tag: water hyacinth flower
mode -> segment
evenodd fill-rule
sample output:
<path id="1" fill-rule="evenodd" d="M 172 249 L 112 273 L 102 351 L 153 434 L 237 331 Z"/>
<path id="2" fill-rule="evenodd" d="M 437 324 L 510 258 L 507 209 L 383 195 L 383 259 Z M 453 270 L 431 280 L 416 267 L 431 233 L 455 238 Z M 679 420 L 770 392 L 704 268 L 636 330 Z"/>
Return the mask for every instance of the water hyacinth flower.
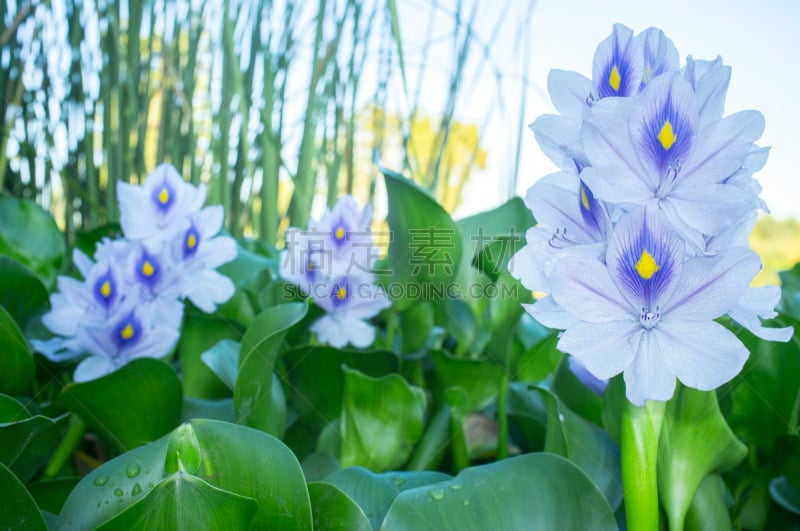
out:
<path id="1" fill-rule="evenodd" d="M 509 271 L 529 289 L 547 293 L 525 309 L 543 325 L 561 330 L 558 347 L 600 381 L 623 372 L 629 401 L 640 406 L 647 400 L 668 400 L 678 380 L 690 387 L 709 391 L 730 380 L 740 371 L 749 353 L 741 342 L 715 320 L 726 315 L 762 339 L 788 342 L 794 329 L 765 327 L 763 320 L 774 318 L 781 290 L 776 287 L 755 288 L 748 285 L 761 266 L 758 256 L 749 249 L 748 237 L 760 209 L 765 209 L 754 173 L 763 167 L 769 150 L 755 145 L 764 128 L 763 116 L 754 110 L 724 116 L 724 101 L 732 70 L 719 59 L 707 62 L 689 57 L 681 70 L 676 49 L 661 31 L 653 28 L 635 36 L 625 27 L 616 24 L 610 37 L 598 46 L 591 81 L 573 72 L 554 71 L 547 82 L 555 108 L 562 114 L 542 117 L 531 126 L 543 151 L 564 171 L 546 177 L 531 187 L 525 200 L 539 224 L 527 232 L 527 244 L 509 261 Z"/>
<path id="2" fill-rule="evenodd" d="M 375 329 L 364 321 L 373 317 L 391 304 L 382 288 L 375 285 L 375 278 L 371 272 L 376 256 L 370 228 L 372 212 L 369 205 L 362 210 L 351 196 L 341 196 L 332 209 L 326 211 L 319 221 L 310 221 L 307 232 L 296 228 L 288 229 L 286 235 L 287 248 L 283 251 L 280 266 L 281 276 L 299 287 L 302 292 L 327 313 L 311 325 L 311 329 L 321 343 L 341 348 L 349 344 L 358 347 L 366 347 L 374 342 Z"/>
<path id="3" fill-rule="evenodd" d="M 178 339 L 183 315 L 183 300 L 188 299 L 204 312 L 211 312 L 233 295 L 234 287 L 232 281 L 214 269 L 236 257 L 236 244 L 232 238 L 218 234 L 222 227 L 224 214 L 221 206 L 201 208 L 206 196 L 205 186 L 196 187 L 183 181 L 173 166 L 161 165 L 148 175 L 142 188 L 119 182 L 118 193 L 124 238 L 113 240 L 105 239 L 98 243 L 93 260 L 76 249 L 73 260 L 84 281 L 61 276 L 58 281 L 58 291 L 51 296 L 51 309 L 43 318 L 44 325 L 57 336 L 49 340 L 32 342 L 35 348 L 53 361 L 64 361 L 84 357 L 77 367 L 73 379 L 80 382 L 100 377 L 139 357 L 163 358 L 172 351 Z"/>
<path id="4" fill-rule="evenodd" d="M 643 207 L 626 215 L 618 222 L 610 239 L 605 261 L 571 257 L 563 259 L 552 276 L 553 296 L 556 302 L 580 321 L 562 334 L 558 344 L 559 349 L 574 356 L 595 376 L 602 379 L 624 372 L 628 399 L 636 405 L 642 405 L 646 399 L 667 400 L 673 395 L 676 377 L 689 387 L 711 390 L 728 381 L 740 371 L 748 355 L 746 348 L 732 333 L 713 320 L 727 313 L 744 294 L 750 281 L 760 269 L 760 259 L 747 248 L 732 248 L 713 257 L 684 259 L 684 244 L 657 210 Z"/>

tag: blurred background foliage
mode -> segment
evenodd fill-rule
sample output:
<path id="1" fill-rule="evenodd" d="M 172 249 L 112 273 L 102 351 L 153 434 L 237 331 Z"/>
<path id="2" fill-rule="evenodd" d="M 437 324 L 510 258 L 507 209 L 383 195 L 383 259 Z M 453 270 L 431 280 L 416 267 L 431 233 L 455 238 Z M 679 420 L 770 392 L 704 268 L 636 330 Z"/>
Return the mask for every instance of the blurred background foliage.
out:
<path id="1" fill-rule="evenodd" d="M 279 245 L 287 225 L 305 226 L 310 216 L 344 192 L 375 204 L 377 221 L 386 214 L 385 193 L 376 163 L 411 176 L 451 212 L 458 208 L 471 185 L 482 178 L 513 196 L 518 178 L 531 183 L 536 176 L 518 174 L 521 149 L 537 149 L 527 129 L 526 96 L 533 89 L 525 74 L 530 62 L 531 0 L 527 18 L 510 17 L 504 6 L 473 1 L 320 0 L 313 2 L 252 0 L 2 0 L 0 8 L 0 190 L 20 198 L 32 199 L 53 213 L 69 244 L 77 243 L 76 234 L 117 221 L 116 181 L 140 182 L 159 162 L 171 162 L 193 183 L 206 182 L 211 202 L 225 205 L 227 230 L 236 236 L 254 237 Z M 798 222 L 761 218 L 751 240 L 766 264 L 756 283 L 778 283 L 777 273 L 800 260 Z M 500 121 L 504 136 L 500 139 L 486 125 Z M 511 59 L 499 36 L 514 43 Z"/>
<path id="2" fill-rule="evenodd" d="M 379 195 L 376 162 L 402 170 L 433 193 L 450 210 L 458 206 L 465 182 L 487 164 L 478 123 L 459 123 L 457 115 L 479 78 L 495 79 L 498 99 L 503 84 L 525 85 L 526 80 L 505 78 L 491 59 L 491 44 L 473 31 L 479 3 L 406 2 L 402 18 L 394 0 L 321 0 L 314 2 L 231 0 L 51 0 L 5 0 L 0 3 L 0 116 L 4 118 L 0 135 L 0 188 L 18 197 L 33 199 L 51 211 L 71 242 L 76 231 L 88 230 L 117 220 L 115 181 L 139 182 L 160 162 L 172 162 L 191 182 L 207 182 L 210 202 L 225 205 L 227 229 L 236 236 L 254 236 L 274 243 L 287 225 L 305 226 L 312 210 L 333 202 L 340 193 L 351 193 L 364 203 Z M 424 23 L 427 37 L 423 42 L 405 42 L 400 20 Z M 511 24 L 521 37 L 529 21 L 506 20 L 501 9 L 491 10 L 499 14 L 490 40 Z M 520 114 L 514 127 L 521 131 L 526 122 Z M 486 117 L 497 111 L 497 105 L 486 105 Z"/>

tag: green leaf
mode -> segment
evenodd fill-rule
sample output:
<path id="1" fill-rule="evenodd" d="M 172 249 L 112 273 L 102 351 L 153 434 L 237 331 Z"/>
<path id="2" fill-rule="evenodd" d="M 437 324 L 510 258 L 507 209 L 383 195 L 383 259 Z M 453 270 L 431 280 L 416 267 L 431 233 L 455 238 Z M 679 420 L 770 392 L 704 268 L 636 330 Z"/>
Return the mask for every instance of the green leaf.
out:
<path id="1" fill-rule="evenodd" d="M 388 258 L 392 274 L 390 282 L 398 287 L 402 294 L 394 303 L 396 309 L 402 310 L 421 300 L 431 300 L 435 292 L 442 289 L 455 278 L 462 259 L 462 240 L 460 230 L 450 216 L 431 196 L 412 181 L 388 169 L 381 168 L 385 180 L 389 202 L 387 221 L 392 234 L 392 240 L 389 245 Z M 394 290 L 388 290 L 391 296 Z"/>
<path id="2" fill-rule="evenodd" d="M 0 490 L 3 494 L 0 503 L 0 528 L 12 530 L 21 529 L 37 531 L 47 529 L 45 522 L 33 498 L 19 479 L 4 465 L 0 462 Z"/>
<path id="3" fill-rule="evenodd" d="M 69 477 L 43 481 L 28 484 L 28 490 L 36 502 L 37 506 L 43 510 L 57 515 L 61 510 L 67 498 L 71 492 L 79 482 L 80 478 Z"/>
<path id="4" fill-rule="evenodd" d="M 186 395 L 199 398 L 214 399 L 230 396 L 232 387 L 227 386 L 202 359 L 203 354 L 216 346 L 221 341 L 226 341 L 240 340 L 243 332 L 235 325 L 229 321 L 215 318 L 209 315 L 187 312 L 181 332 L 177 348 L 178 357 L 180 361 L 183 385 L 184 391 Z"/>
<path id="5" fill-rule="evenodd" d="M 239 369 L 233 393 L 237 422 L 274 434 L 282 436 L 285 430 L 286 419 L 285 402 L 276 403 L 274 399 L 275 387 L 275 369 L 283 340 L 289 328 L 300 322 L 307 312 L 309 306 L 304 302 L 285 304 L 266 309 L 256 317 L 246 331 L 242 340 L 239 358 Z"/>
<path id="6" fill-rule="evenodd" d="M 786 510 L 798 515 L 800 515 L 800 490 L 789 482 L 783 475 L 771 481 L 769 485 L 769 491 L 773 500 Z"/>
<path id="7" fill-rule="evenodd" d="M 593 481 L 603 493 L 612 509 L 616 509 L 620 505 L 623 495 L 622 488 L 620 450 L 605 432 L 597 425 L 577 415 L 563 404 L 558 397 L 548 390 L 538 387 L 527 389 L 519 384 L 511 384 L 509 401 L 510 414 L 517 416 L 525 416 L 535 419 L 541 417 L 543 408 L 546 415 L 546 433 L 544 450 L 567 458 L 581 468 Z M 537 393 L 542 400 L 536 398 Z"/>
<path id="8" fill-rule="evenodd" d="M 15 260 L 7 256 L 0 255 L 0 306 L 3 306 L 19 325 L 24 328 L 29 319 L 46 308 L 48 301 L 48 294 L 44 285 L 38 277 L 27 268 Z"/>
<path id="9" fill-rule="evenodd" d="M 54 420 L 41 415 L 31 416 L 21 403 L 8 396 L 0 395 L 0 462 L 11 469 L 17 477 L 26 482 L 30 480 L 42 466 L 52 451 L 54 445 L 61 431 L 64 427 L 65 415 Z"/>
<path id="10" fill-rule="evenodd" d="M 658 486 L 664 509 L 673 527 L 681 527 L 697 490 L 704 478 L 710 473 L 727 471 L 737 465 L 747 455 L 747 447 L 738 440 L 727 424 L 720 411 L 714 391 L 704 392 L 679 385 L 673 398 L 667 403 L 659 440 L 658 459 Z"/>
<path id="11" fill-rule="evenodd" d="M 446 474 L 431 471 L 419 472 L 388 472 L 377 474 L 360 467 L 353 467 L 341 470 L 324 479 L 324 482 L 334 485 L 355 501 L 367 517 L 373 529 L 379 529 L 390 506 L 398 494 L 406 490 L 438 483 L 451 478 Z"/>
<path id="12" fill-rule="evenodd" d="M 520 197 L 514 197 L 498 207 L 457 221 L 457 223 L 462 232 L 465 244 L 465 248 L 473 251 L 470 255 L 470 259 L 480 259 L 482 270 L 486 272 L 493 278 L 498 274 L 507 270 L 508 261 L 525 243 L 525 232 L 536 223 L 530 211 Z M 474 246 L 470 246 L 470 242 L 475 242 Z M 487 252 L 490 247 L 492 252 Z"/>
<path id="13" fill-rule="evenodd" d="M 523 314 L 520 319 L 517 330 L 517 334 L 520 338 L 523 350 L 516 360 L 513 373 L 518 381 L 536 383 L 546 378 L 555 371 L 564 356 L 557 348 L 558 339 L 557 334 L 543 327 L 527 314 Z"/>
<path id="14" fill-rule="evenodd" d="M 499 275 L 494 285 L 496 292 L 490 299 L 490 322 L 491 336 L 487 349 L 492 358 L 499 362 L 511 373 L 516 368 L 512 366 L 516 361 L 512 356 L 512 347 L 515 340 L 514 333 L 524 312 L 523 304 L 532 303 L 531 293 L 515 278 L 503 270 Z"/>
<path id="15" fill-rule="evenodd" d="M 164 361 L 148 358 L 139 358 L 132 361 L 116 371 L 97 379 L 77 384 L 70 384 L 65 387 L 58 399 L 59 404 L 80 415 L 86 424 L 97 430 L 122 450 L 126 451 L 159 438 L 176 426 L 180 422 L 183 399 L 181 385 L 174 371 Z"/>
<path id="16" fill-rule="evenodd" d="M 779 275 L 781 283 L 781 300 L 779 306 L 781 313 L 790 316 L 796 320 L 800 320 L 800 262 L 790 270 L 780 272 Z"/>
<path id="17" fill-rule="evenodd" d="M 720 475 L 716 474 L 711 474 L 704 479 L 696 493 L 686 517 L 685 528 L 690 531 L 702 531 L 710 529 L 734 529 L 728 508 L 725 503 L 725 485 Z"/>
<path id="18" fill-rule="evenodd" d="M 108 531 L 122 529 L 144 531 L 154 529 L 191 530 L 199 528 L 211 530 L 247 529 L 258 508 L 258 504 L 254 499 L 242 496 L 216 488 L 200 479 L 182 472 L 177 472 L 164 479 L 142 499 L 96 529 Z"/>
<path id="19" fill-rule="evenodd" d="M 426 301 L 409 307 L 398 315 L 402 341 L 401 351 L 405 353 L 408 352 L 415 352 L 422 349 L 426 344 L 434 324 L 433 306 L 430 302 Z"/>
<path id="20" fill-rule="evenodd" d="M 464 391 L 466 400 L 462 413 L 467 414 L 484 408 L 496 400 L 502 377 L 504 372 L 502 366 L 490 359 L 466 359 L 456 358 L 442 352 L 434 351 L 432 355 L 436 377 L 443 391 L 454 388 L 459 388 Z"/>
<path id="21" fill-rule="evenodd" d="M 92 529 L 112 518 L 146 497 L 166 478 L 182 467 L 187 478 L 191 469 L 195 469 L 193 476 L 223 491 L 256 500 L 259 506 L 251 524 L 252 529 L 294 530 L 311 528 L 312 518 L 309 497 L 301 467 L 292 453 L 281 441 L 261 431 L 220 421 L 199 419 L 183 425 L 157 441 L 134 449 L 105 463 L 85 476 L 69 496 L 60 514 L 58 529 Z"/>
<path id="22" fill-rule="evenodd" d="M 389 470 L 400 466 L 407 460 L 415 444 L 421 437 L 423 432 L 426 403 L 425 393 L 422 389 L 408 384 L 401 376 L 394 374 L 379 378 L 372 378 L 354 370 L 344 368 L 345 377 L 344 398 L 340 427 L 342 440 L 340 462 L 343 467 L 360 465 L 378 471 Z"/>
<path id="23" fill-rule="evenodd" d="M 198 418 L 203 418 L 212 419 L 234 423 L 235 419 L 234 407 L 232 398 L 227 398 L 215 400 L 210 400 L 187 397 L 185 396 L 181 421 L 186 422 Z"/>
<path id="24" fill-rule="evenodd" d="M 398 358 L 394 353 L 384 351 L 343 350 L 324 346 L 309 346 L 294 349 L 286 352 L 284 358 L 293 407 L 302 420 L 316 429 L 321 429 L 331 421 L 341 415 L 345 376 L 342 370 L 343 365 L 356 369 L 369 376 L 378 377 L 393 373 L 398 370 Z"/>
<path id="25" fill-rule="evenodd" d="M 332 531 L 336 530 L 347 531 L 371 531 L 372 527 L 363 510 L 350 497 L 337 487 L 332 484 L 323 482 L 310 482 L 308 486 L 312 507 L 315 531 Z"/>
<path id="26" fill-rule="evenodd" d="M 777 437 L 784 433 L 794 432 L 797 427 L 797 410 L 800 397 L 800 338 L 795 334 L 789 342 L 785 343 L 763 341 L 742 328 L 737 335 L 750 351 L 750 355 L 743 369 L 726 388 L 729 389 L 730 411 L 726 416 L 733 431 L 744 440 L 770 452 Z"/>
<path id="27" fill-rule="evenodd" d="M 402 530 L 437 529 L 577 529 L 585 530 L 617 529 L 613 514 L 601 492 L 579 468 L 564 458 L 550 454 L 526 454 L 494 463 L 465 469 L 455 478 L 436 484 L 404 491 L 393 502 L 383 522 L 383 529 Z"/>
<path id="28" fill-rule="evenodd" d="M 212 371 L 230 390 L 234 389 L 236 380 L 238 373 L 240 343 L 229 339 L 224 339 L 215 344 L 214 346 L 202 353 L 201 359 Z"/>
<path id="29" fill-rule="evenodd" d="M 603 397 L 598 395 L 577 378 L 569 368 L 567 357 L 563 357 L 562 363 L 558 366 L 552 386 L 553 392 L 573 411 L 584 418 L 593 422 L 599 426 L 603 426 L 602 413 Z M 552 339 L 553 345 L 557 343 L 558 337 L 554 335 Z"/>
<path id="30" fill-rule="evenodd" d="M 11 394 L 18 394 L 22 392 L 34 376 L 35 366 L 32 354 L 24 337 L 16 322 L 4 308 L 0 306 L 0 393 Z"/>
<path id="31" fill-rule="evenodd" d="M 58 229 L 51 215 L 32 201 L 17 199 L 3 194 L 0 198 L 0 254 L 7 254 L 30 269 L 41 278 L 46 286 L 53 286 L 64 257 L 66 249 L 64 238 Z"/>

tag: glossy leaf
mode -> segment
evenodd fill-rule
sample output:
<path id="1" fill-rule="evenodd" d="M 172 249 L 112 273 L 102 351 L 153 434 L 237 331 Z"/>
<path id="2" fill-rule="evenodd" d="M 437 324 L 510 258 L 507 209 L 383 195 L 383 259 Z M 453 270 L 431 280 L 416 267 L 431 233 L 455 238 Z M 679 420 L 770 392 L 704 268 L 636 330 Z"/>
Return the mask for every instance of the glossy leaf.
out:
<path id="1" fill-rule="evenodd" d="M 181 420 L 185 422 L 197 418 L 202 418 L 218 420 L 232 423 L 235 422 L 235 416 L 233 402 L 232 398 L 227 398 L 215 400 L 209 400 L 187 397 L 184 398 L 183 410 Z"/>
<path id="2" fill-rule="evenodd" d="M 432 300 L 432 288 L 442 288 L 455 278 L 462 259 L 462 240 L 460 230 L 447 212 L 431 196 L 412 181 L 388 169 L 380 168 L 384 175 L 389 203 L 387 221 L 393 237 L 388 249 L 389 268 L 392 273 L 391 282 L 400 287 L 404 295 L 394 302 L 396 309 L 403 309 L 420 300 Z"/>
<path id="3" fill-rule="evenodd" d="M 191 530 L 199 528 L 211 530 L 240 529 L 247 529 L 258 508 L 258 503 L 253 499 L 219 489 L 196 477 L 179 471 L 164 479 L 149 492 L 145 497 L 96 529 L 109 531 L 120 529 L 144 531 L 154 529 Z"/>
<path id="4" fill-rule="evenodd" d="M 69 496 L 60 514 L 58 529 L 92 529 L 107 521 L 146 497 L 166 478 L 182 470 L 218 489 L 257 500 L 258 506 L 250 528 L 283 530 L 310 529 L 312 524 L 311 506 L 301 467 L 290 450 L 279 440 L 261 431 L 220 421 L 199 419 L 183 425 L 157 441 L 134 449 L 105 463 L 85 476 Z"/>
<path id="5" fill-rule="evenodd" d="M 9 255 L 30 269 L 40 277 L 47 286 L 54 285 L 57 272 L 59 271 L 65 254 L 65 241 L 51 215 L 32 201 L 18 199 L 8 196 L 0 195 L 0 254 Z"/>
<path id="6" fill-rule="evenodd" d="M 180 381 L 171 367 L 162 361 L 149 358 L 140 358 L 132 361 L 116 371 L 97 379 L 77 384 L 69 384 L 63 390 L 58 400 L 59 404 L 80 415 L 87 425 L 99 431 L 120 449 L 125 451 L 157 439 L 175 427 L 180 422 L 183 399 Z"/>
<path id="7" fill-rule="evenodd" d="M 4 307 L 13 318 L 23 329 L 30 318 L 46 308 L 48 301 L 48 293 L 43 283 L 33 272 L 9 256 L 0 255 L 0 306 Z"/>
<path id="8" fill-rule="evenodd" d="M 586 530 L 617 529 L 613 514 L 601 492 L 581 470 L 569 461 L 557 455 L 540 453 L 522 455 L 489 464 L 466 469 L 448 481 L 405 491 L 395 499 L 384 520 L 382 529 L 393 530 L 445 529 L 579 529 Z"/>
<path id="9" fill-rule="evenodd" d="M 773 500 L 786 510 L 800 516 L 800 490 L 789 482 L 783 475 L 771 481 L 769 487 L 770 494 Z"/>
<path id="10" fill-rule="evenodd" d="M 355 501 L 367 517 L 373 529 L 379 529 L 386 513 L 397 495 L 406 490 L 434 484 L 447 480 L 451 476 L 438 472 L 388 472 L 377 474 L 360 467 L 354 467 L 341 470 L 326 478 L 324 482 L 334 485 Z"/>
<path id="11" fill-rule="evenodd" d="M 513 384 L 510 389 L 510 414 L 535 418 L 540 417 L 543 411 L 546 416 L 546 433 L 543 450 L 568 458 L 583 470 L 593 481 L 603 493 L 612 509 L 616 509 L 622 501 L 622 488 L 620 451 L 607 434 L 598 426 L 577 415 L 564 405 L 558 397 L 546 389 L 538 387 L 528 389 L 518 384 Z"/>
<path id="12" fill-rule="evenodd" d="M 459 388 L 463 390 L 466 398 L 463 413 L 470 413 L 484 408 L 496 400 L 501 380 L 503 376 L 503 369 L 496 361 L 489 359 L 462 359 L 454 357 L 442 352 L 434 351 L 432 355 L 436 377 L 442 390 L 454 388 Z"/>
<path id="13" fill-rule="evenodd" d="M 284 355 L 293 407 L 301 419 L 314 429 L 321 429 L 331 421 L 341 415 L 345 376 L 342 370 L 343 365 L 356 369 L 369 376 L 378 377 L 396 372 L 398 368 L 398 358 L 394 353 L 383 351 L 343 350 L 325 346 L 306 346 L 287 351 Z"/>
<path id="14" fill-rule="evenodd" d="M 236 379 L 238 374 L 240 343 L 229 339 L 223 339 L 201 354 L 201 359 L 222 382 L 232 391 L 235 386 Z"/>
<path id="15" fill-rule="evenodd" d="M 2 499 L 0 499 L 0 529 L 7 529 L 12 530 L 20 529 L 36 531 L 48 529 L 45 522 L 33 498 L 19 479 L 4 464 L 0 463 L 0 492 L 2 492 Z"/>
<path id="16" fill-rule="evenodd" d="M 401 352 L 414 352 L 422 349 L 425 345 L 430 335 L 433 325 L 433 308 L 431 302 L 425 301 L 411 306 L 399 314 L 399 325 L 402 339 Z"/>
<path id="17" fill-rule="evenodd" d="M 274 373 L 283 340 L 289 328 L 298 323 L 306 314 L 308 307 L 306 303 L 290 303 L 269 308 L 257 316 L 248 328 L 242 340 L 239 358 L 239 369 L 233 393 L 237 422 L 274 434 L 282 435 L 285 430 L 285 402 L 277 403 L 274 399 Z"/>
<path id="18" fill-rule="evenodd" d="M 21 403 L 8 396 L 0 395 L 0 462 L 11 469 L 13 473 L 23 481 L 29 481 L 42 466 L 52 451 L 60 433 L 64 427 L 65 415 L 55 420 L 41 415 L 31 416 Z"/>
<path id="19" fill-rule="evenodd" d="M 330 483 L 322 482 L 310 482 L 308 486 L 312 507 L 314 523 L 314 530 L 321 531 L 332 531 L 336 530 L 347 531 L 369 531 L 373 528 L 363 510 L 350 497 L 337 487 Z"/>
<path id="20" fill-rule="evenodd" d="M 0 393 L 11 394 L 18 394 L 22 392 L 34 376 L 35 366 L 33 356 L 27 343 L 19 327 L 7 310 L 0 305 Z"/>
<path id="21" fill-rule="evenodd" d="M 232 387 L 226 384 L 221 377 L 212 370 L 202 358 L 203 354 L 215 348 L 222 341 L 239 341 L 243 335 L 241 329 L 229 321 L 218 319 L 208 315 L 191 312 L 187 312 L 183 325 L 177 348 L 178 358 L 180 362 L 184 393 L 188 396 L 209 399 L 216 399 L 230 396 Z"/>
<path id="22" fill-rule="evenodd" d="M 714 391 L 704 392 L 679 385 L 674 396 L 667 404 L 659 438 L 658 461 L 658 486 L 663 505 L 672 526 L 680 527 L 698 488 L 705 477 L 710 473 L 727 471 L 737 465 L 747 455 L 747 448 L 731 431 L 720 411 Z"/>
<path id="23" fill-rule="evenodd" d="M 344 400 L 340 422 L 341 440 L 340 466 L 346 467 L 360 465 L 376 471 L 383 471 L 399 467 L 408 459 L 415 443 L 422 437 L 426 405 L 424 390 L 410 385 L 396 373 L 380 378 L 372 378 L 357 371 L 345 368 Z"/>
<path id="24" fill-rule="evenodd" d="M 734 529 L 728 508 L 725 503 L 725 485 L 720 475 L 712 474 L 705 478 L 699 487 L 686 516 L 685 527 L 688 531 L 702 531 L 710 529 Z"/>
<path id="25" fill-rule="evenodd" d="M 762 341 L 745 330 L 740 330 L 738 334 L 750 351 L 750 355 L 743 369 L 728 386 L 730 393 L 726 398 L 730 401 L 730 411 L 726 416 L 733 431 L 744 440 L 768 451 L 771 450 L 777 437 L 784 433 L 793 432 L 797 426 L 796 404 L 800 398 L 800 340 L 796 333 L 788 343 L 779 343 Z"/>

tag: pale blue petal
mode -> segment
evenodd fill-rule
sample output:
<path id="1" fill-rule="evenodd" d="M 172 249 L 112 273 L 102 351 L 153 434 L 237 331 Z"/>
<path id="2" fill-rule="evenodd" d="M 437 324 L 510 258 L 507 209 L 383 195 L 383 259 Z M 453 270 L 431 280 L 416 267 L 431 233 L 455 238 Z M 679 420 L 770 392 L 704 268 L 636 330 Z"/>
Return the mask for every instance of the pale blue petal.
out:
<path id="1" fill-rule="evenodd" d="M 689 81 L 696 93 L 699 105 L 700 119 L 698 127 L 702 128 L 714 121 L 719 119 L 723 116 L 725 100 L 731 74 L 731 67 L 723 65 L 720 57 L 713 61 L 695 60 L 689 55 L 683 76 Z"/>
<path id="2" fill-rule="evenodd" d="M 86 358 L 78 364 L 73 375 L 74 382 L 81 383 L 99 378 L 116 370 L 116 368 L 110 359 L 103 357 L 91 356 Z"/>
<path id="3" fill-rule="evenodd" d="M 551 276 L 552 294 L 555 301 L 571 314 L 584 321 L 599 323 L 632 319 L 636 319 L 638 308 L 633 307 L 622 295 L 613 282 L 605 265 L 596 260 L 569 257 L 559 261 Z"/>
<path id="4" fill-rule="evenodd" d="M 685 247 L 658 209 L 642 207 L 620 217 L 614 229 L 607 248 L 606 261 L 609 272 L 614 283 L 635 311 L 654 312 L 670 296 L 680 279 Z M 651 262 L 655 268 L 652 272 L 650 266 L 639 267 L 642 260 Z"/>
<path id="5" fill-rule="evenodd" d="M 752 210 L 753 196 L 748 192 L 730 184 L 706 184 L 692 186 L 688 185 L 677 187 L 673 190 L 669 197 L 662 201 L 662 209 L 667 203 L 675 210 L 670 210 L 689 226 L 708 236 L 716 235 L 734 223 L 740 220 Z"/>
<path id="6" fill-rule="evenodd" d="M 575 357 L 597 378 L 608 379 L 627 369 L 633 361 L 636 353 L 635 348 L 639 343 L 643 330 L 637 321 L 617 321 L 602 323 L 591 323 L 582 321 L 567 329 L 561 336 L 557 346 L 559 350 Z"/>
<path id="7" fill-rule="evenodd" d="M 763 287 L 750 287 L 729 312 L 728 315 L 759 338 L 770 341 L 788 342 L 794 334 L 793 327 L 775 328 L 767 328 L 762 325 L 761 319 L 770 319 L 776 317 L 778 313 L 774 310 L 780 299 L 781 289 L 776 286 L 767 286 Z"/>
<path id="8" fill-rule="evenodd" d="M 225 302 L 232 297 L 235 291 L 235 287 L 232 281 L 228 277 L 213 270 L 201 270 L 193 273 L 191 281 L 187 285 L 184 295 L 201 310 L 207 313 L 213 312 L 216 308 L 216 306 Z"/>
<path id="9" fill-rule="evenodd" d="M 720 252 L 717 256 L 690 258 L 684 264 L 682 277 L 670 300 L 663 307 L 662 322 L 701 322 L 713 320 L 728 312 L 744 294 L 751 280 L 760 269 L 761 265 L 758 255 L 746 248 L 734 248 Z"/>
<path id="10" fill-rule="evenodd" d="M 656 329 L 664 351 L 669 354 L 671 368 L 682 383 L 689 387 L 705 391 L 712 390 L 729 381 L 740 372 L 749 354 L 747 349 L 736 336 L 715 321 L 701 322 L 684 322 L 670 326 L 663 322 Z"/>
<path id="11" fill-rule="evenodd" d="M 548 295 L 536 301 L 534 304 L 522 304 L 523 308 L 535 319 L 544 326 L 549 328 L 563 330 L 568 328 L 578 323 L 579 319 L 569 313 L 563 308 L 556 303 L 552 296 Z"/>
<path id="12" fill-rule="evenodd" d="M 628 131 L 628 122 L 613 114 L 604 112 L 593 113 L 584 123 L 581 136 L 585 152 L 592 165 L 593 171 L 582 177 L 599 199 L 615 203 L 639 203 L 653 197 L 658 184 L 657 177 L 645 170 L 640 161 Z"/>
<path id="13" fill-rule="evenodd" d="M 754 111 L 743 111 L 714 122 L 699 132 L 694 151 L 681 165 L 679 180 L 686 181 L 691 179 L 694 184 L 713 183 L 721 182 L 740 168 L 753 147 L 753 143 L 760 137 L 764 129 L 764 119 L 760 112 Z"/>
<path id="14" fill-rule="evenodd" d="M 642 85 L 646 84 L 652 79 L 659 75 L 678 70 L 680 61 L 678 51 L 670 39 L 658 28 L 651 27 L 645 30 L 636 36 L 636 40 L 639 41 L 639 46 L 642 51 L 644 67 Z"/>
<path id="15" fill-rule="evenodd" d="M 749 235 L 751 234 L 758 216 L 758 214 L 755 210 L 751 210 L 735 222 L 731 224 L 716 235 L 708 239 L 706 249 L 709 254 L 714 254 L 726 249 L 733 247 L 749 247 Z"/>
<path id="16" fill-rule="evenodd" d="M 163 358 L 173 351 L 180 335 L 178 329 L 169 328 L 160 326 L 145 331 L 144 336 L 141 341 L 125 353 L 128 362 L 133 359 L 147 357 L 160 359 Z"/>
<path id="17" fill-rule="evenodd" d="M 192 216 L 196 224 L 197 229 L 202 238 L 206 239 L 214 236 L 221 230 L 224 219 L 224 208 L 220 205 L 214 205 L 201 209 L 196 215 Z"/>
<path id="18" fill-rule="evenodd" d="M 636 349 L 636 355 L 634 361 L 624 370 L 624 378 L 626 385 L 626 396 L 630 402 L 637 406 L 642 406 L 648 400 L 667 401 L 673 396 L 676 383 L 675 376 L 671 369 L 669 357 L 670 353 L 660 342 L 661 337 L 654 334 L 654 329 L 641 334 L 641 339 Z"/>
<path id="19" fill-rule="evenodd" d="M 575 159 L 585 159 L 580 142 L 580 128 L 578 124 L 567 118 L 557 115 L 542 115 L 533 122 L 530 126 L 540 147 L 547 157 L 560 168 L 566 170 L 575 169 Z"/>
<path id="20" fill-rule="evenodd" d="M 331 315 L 325 315 L 313 323 L 310 328 L 313 333 L 317 334 L 317 338 L 322 344 L 326 344 L 337 348 L 344 348 L 348 343 L 360 348 L 368 347 L 374 342 L 375 332 L 373 327 L 358 319 Z"/>
<path id="21" fill-rule="evenodd" d="M 689 84 L 678 73 L 661 75 L 650 81 L 642 94 L 638 105 L 630 120 L 630 132 L 633 143 L 647 172 L 657 183 L 660 190 L 669 185 L 668 179 L 674 175 L 674 168 L 682 166 L 685 158 L 691 153 L 696 142 L 695 136 L 698 130 L 698 113 L 696 97 Z M 669 127 L 668 133 L 665 138 L 665 127 Z"/>
<path id="22" fill-rule="evenodd" d="M 548 91 L 554 106 L 559 113 L 575 120 L 580 120 L 587 105 L 587 99 L 592 90 L 592 81 L 577 72 L 554 69 L 549 72 L 547 81 Z"/>
<path id="23" fill-rule="evenodd" d="M 81 354 L 65 348 L 64 339 L 60 337 L 56 337 L 48 340 L 31 340 L 31 344 L 35 351 L 40 353 L 50 360 L 55 362 L 59 362 L 73 359 Z"/>
<path id="24" fill-rule="evenodd" d="M 642 81 L 643 73 L 643 59 L 639 41 L 633 38 L 633 33 L 631 29 L 621 24 L 615 24 L 611 35 L 599 44 L 594 55 L 593 66 L 593 84 L 596 96 L 600 98 L 633 96 L 637 94 Z M 611 72 L 616 68 L 616 87 L 613 81 L 614 77 Z"/>

